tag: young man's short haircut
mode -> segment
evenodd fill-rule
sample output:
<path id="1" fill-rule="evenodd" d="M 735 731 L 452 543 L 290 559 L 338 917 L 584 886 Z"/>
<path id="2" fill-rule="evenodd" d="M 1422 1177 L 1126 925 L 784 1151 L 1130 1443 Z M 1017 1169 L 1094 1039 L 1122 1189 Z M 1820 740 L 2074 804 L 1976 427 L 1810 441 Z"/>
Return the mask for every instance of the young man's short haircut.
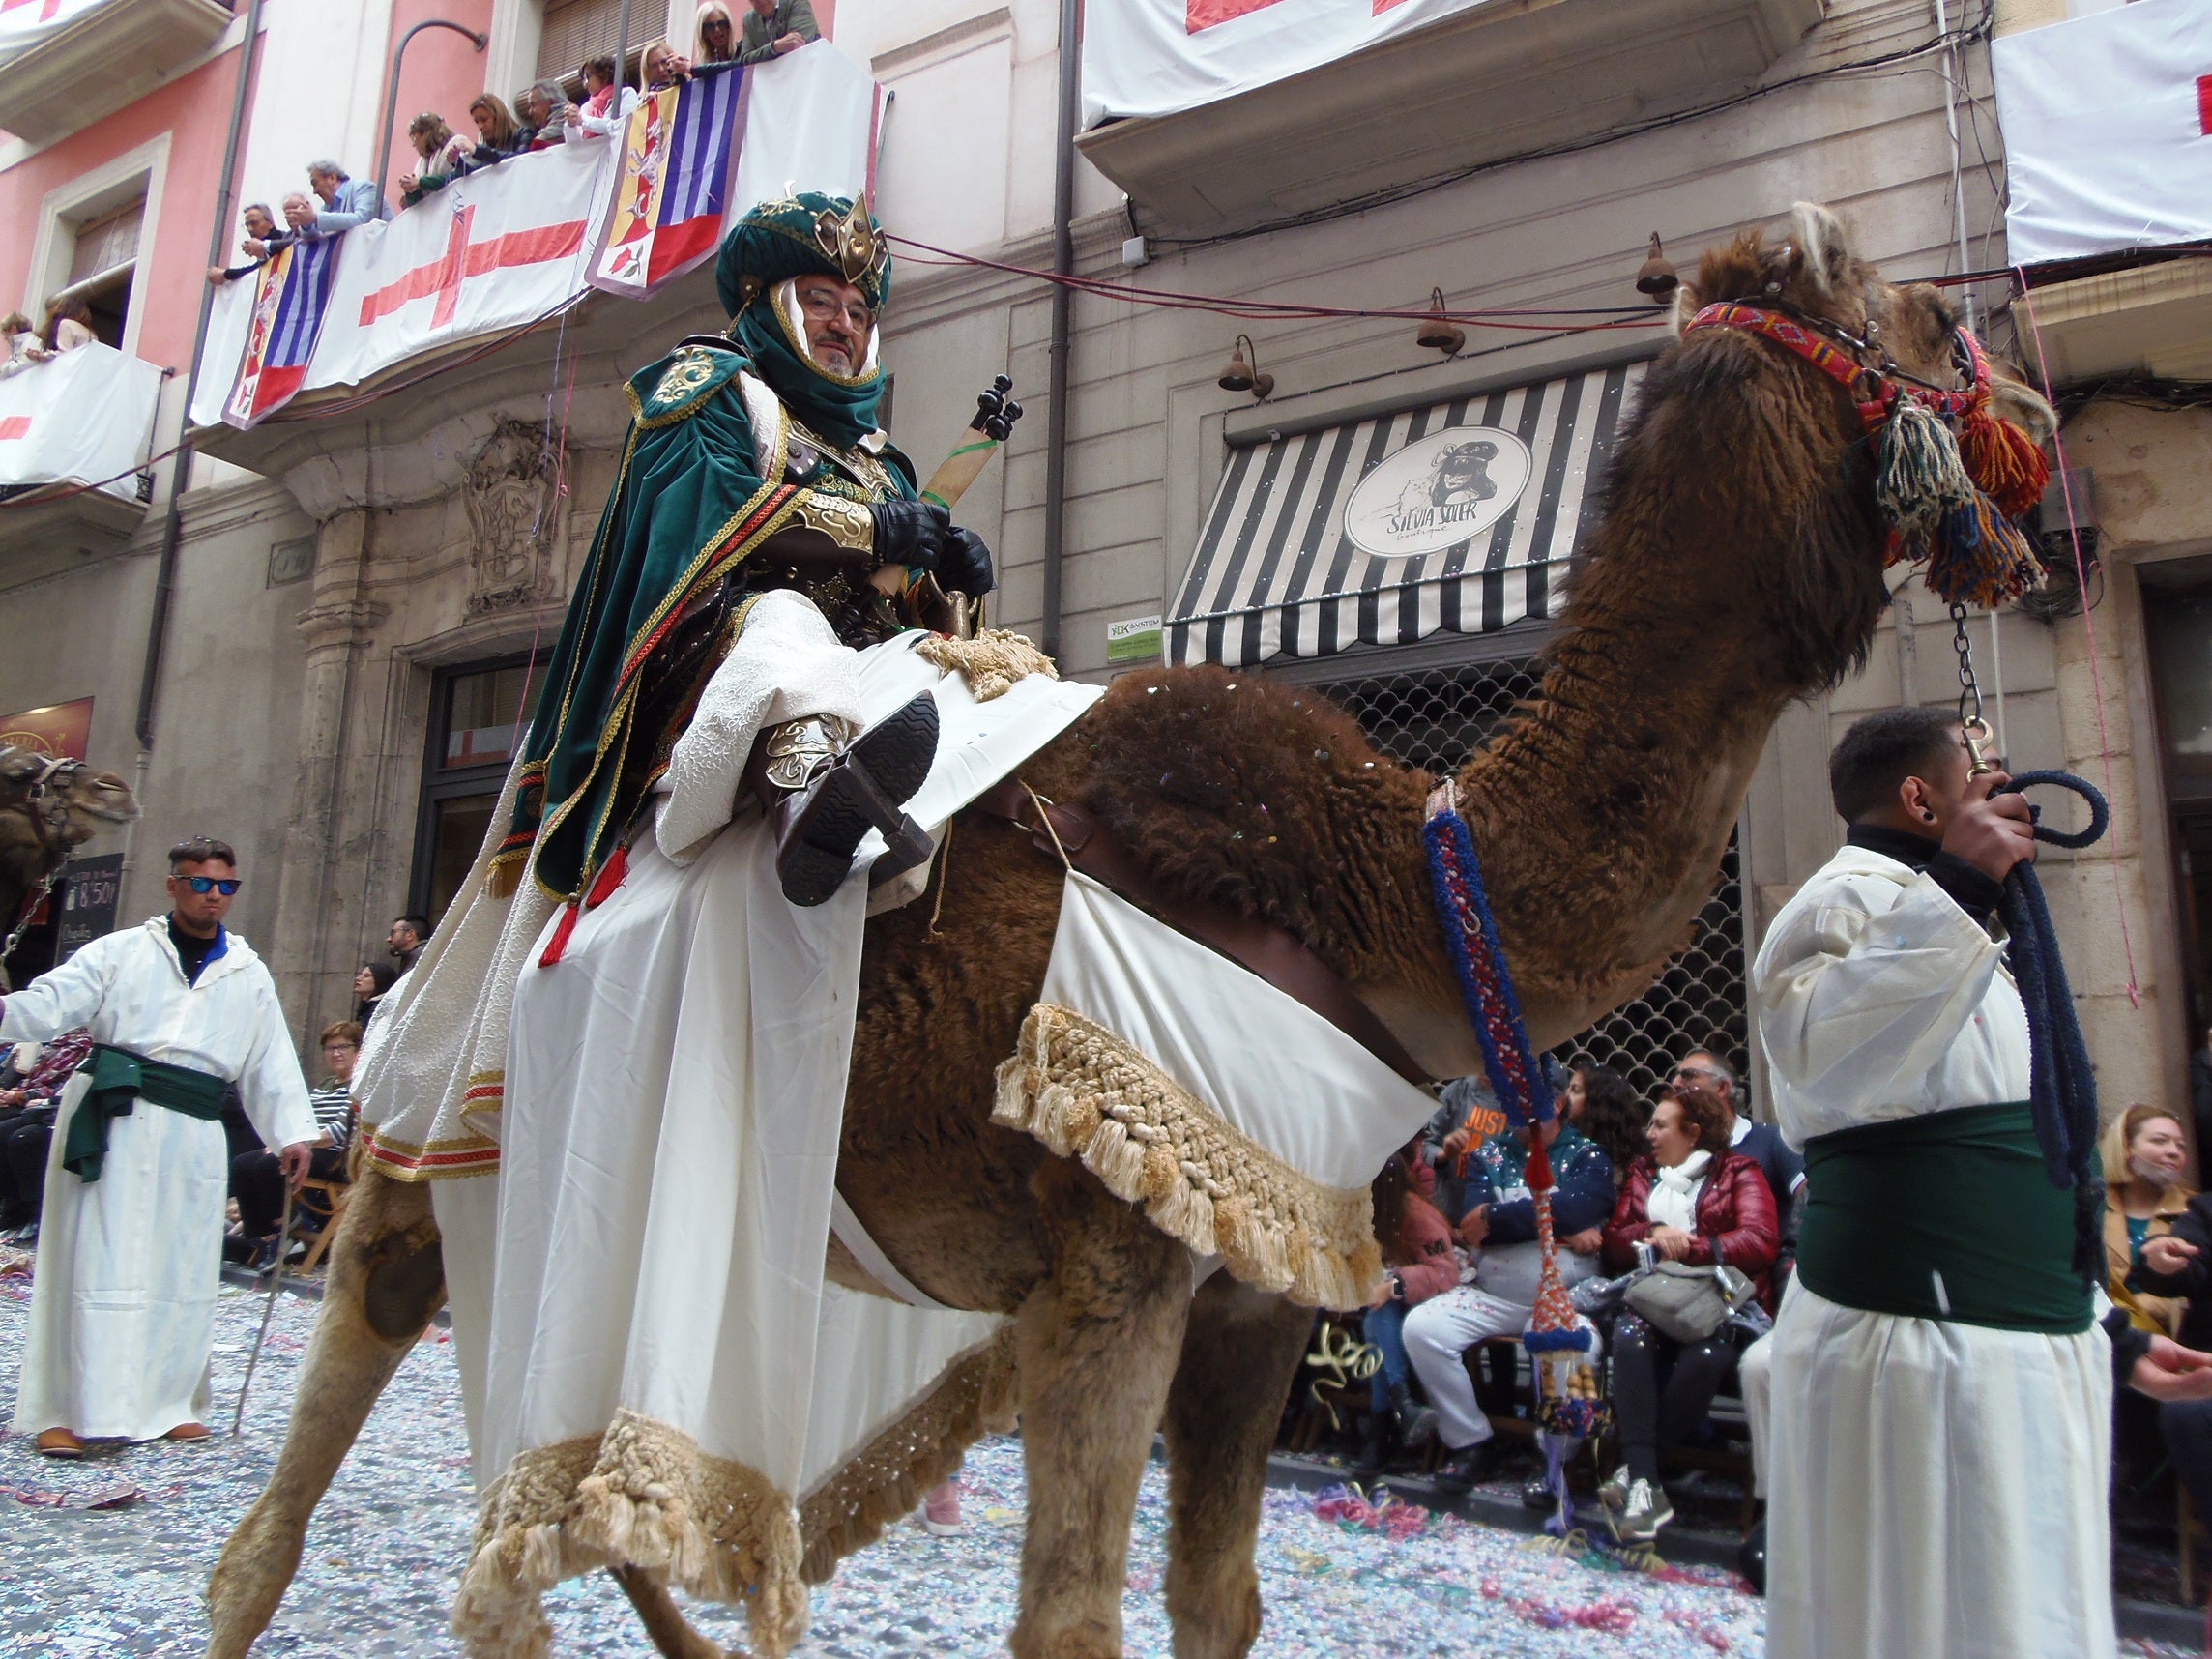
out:
<path id="1" fill-rule="evenodd" d="M 416 913 L 406 913 L 395 918 L 395 923 L 407 925 L 414 931 L 418 938 L 426 941 L 432 932 L 432 925 L 426 917 Z"/>
<path id="2" fill-rule="evenodd" d="M 172 845 L 168 855 L 172 875 L 186 864 L 221 861 L 236 869 L 238 861 L 232 847 L 226 842 L 207 836 L 195 836 Z"/>
<path id="3" fill-rule="evenodd" d="M 1927 708 L 1902 708 L 1866 715 L 1848 729 L 1830 756 L 1829 774 L 1835 811 L 1849 824 L 1880 812 L 1908 776 L 1932 777 L 1946 755 L 1961 748 L 1959 720 L 1952 711 Z"/>

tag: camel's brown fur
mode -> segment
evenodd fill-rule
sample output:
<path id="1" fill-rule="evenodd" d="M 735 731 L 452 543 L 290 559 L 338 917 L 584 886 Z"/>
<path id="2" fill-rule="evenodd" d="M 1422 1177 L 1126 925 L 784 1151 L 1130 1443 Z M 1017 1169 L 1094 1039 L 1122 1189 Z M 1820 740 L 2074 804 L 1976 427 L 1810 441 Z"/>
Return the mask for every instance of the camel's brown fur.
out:
<path id="1" fill-rule="evenodd" d="M 45 758 L 13 745 L 0 745 L 0 935 L 15 924 L 28 895 L 60 868 L 71 851 L 110 826 L 127 823 L 137 816 L 138 808 L 129 785 L 118 775 L 78 766 L 48 772 Z"/>
<path id="2" fill-rule="evenodd" d="M 1217 1276 L 1192 1297 L 1187 1255 L 1076 1167 L 990 1123 L 991 1081 L 1042 980 L 1060 900 L 1061 873 L 1011 825 L 968 813 L 930 898 L 870 923 L 838 1183 L 865 1226 L 912 1281 L 945 1303 L 1017 1315 L 1030 1510 L 1014 1651 L 1028 1659 L 1099 1659 L 1119 1653 L 1127 1527 L 1150 1438 L 1164 1419 L 1171 1458 L 1170 1612 L 1181 1659 L 1238 1659 L 1260 1628 L 1253 1550 L 1266 1458 L 1310 1315 Z M 1458 777 L 1534 1043 L 1548 1047 L 1637 994 L 1678 946 L 1707 892 L 1765 734 L 1783 707 L 1862 660 L 1882 604 L 1881 547 L 1856 419 L 1842 390 L 1806 364 L 1740 333 L 1698 332 L 1658 360 L 1620 441 L 1540 700 Z M 1278 921 L 1332 965 L 1437 1076 L 1478 1065 L 1430 909 L 1418 833 L 1427 778 L 1378 756 L 1351 721 L 1305 691 L 1202 667 L 1123 677 L 1087 718 L 1022 770 L 1042 796 L 1089 802 L 1125 837 L 1163 886 Z M 235 1659 L 273 1612 L 308 1514 L 388 1370 L 388 1348 L 361 1320 L 362 1273 L 341 1266 L 308 1360 L 283 1463 L 218 1566 L 214 1654 Z M 1881 285 L 1820 209 L 1801 209 L 1787 244 L 1749 238 L 1706 259 L 1689 287 L 1695 300 L 1759 293 L 1863 328 L 1870 303 L 1891 351 L 1928 379 L 1948 372 L 1932 295 Z M 341 1257 L 393 1229 L 426 1226 L 426 1207 L 372 1174 L 339 1241 Z"/>

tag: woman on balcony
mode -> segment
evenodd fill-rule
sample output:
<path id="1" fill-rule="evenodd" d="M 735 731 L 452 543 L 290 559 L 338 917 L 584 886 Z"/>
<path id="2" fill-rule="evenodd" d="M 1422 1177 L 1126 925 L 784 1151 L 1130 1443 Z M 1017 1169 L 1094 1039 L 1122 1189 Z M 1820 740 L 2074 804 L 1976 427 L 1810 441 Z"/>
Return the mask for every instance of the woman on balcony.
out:
<path id="1" fill-rule="evenodd" d="M 643 60 L 643 73 L 648 92 L 655 92 L 679 86 L 688 77 L 689 62 L 673 51 L 666 44 L 656 42 L 646 49 Z"/>
<path id="2" fill-rule="evenodd" d="M 503 100 L 487 91 L 479 95 L 471 103 L 468 111 L 477 130 L 479 141 L 470 161 L 477 165 L 488 165 L 527 148 L 527 140 L 515 117 Z"/>
<path id="3" fill-rule="evenodd" d="M 29 317 L 21 311 L 15 311 L 0 319 L 0 341 L 4 341 L 8 354 L 5 363 L 0 364 L 0 379 L 15 374 L 48 355 Z"/>
<path id="4" fill-rule="evenodd" d="M 398 182 L 402 192 L 402 207 L 411 207 L 465 170 L 465 157 L 473 147 L 454 135 L 445 119 L 433 112 L 422 112 L 409 122 L 408 136 L 422 163 L 417 170 L 402 174 Z"/>
<path id="5" fill-rule="evenodd" d="M 571 105 L 565 116 L 571 140 L 608 136 L 624 129 L 639 99 L 634 87 L 617 87 L 615 58 L 610 54 L 599 54 L 586 61 L 580 68 L 587 89 L 587 99 L 581 105 Z"/>
<path id="6" fill-rule="evenodd" d="M 91 312 L 83 299 L 58 297 L 47 302 L 45 322 L 40 337 L 47 353 L 65 352 L 97 342 L 99 337 L 91 325 Z"/>
<path id="7" fill-rule="evenodd" d="M 719 73 L 736 66 L 738 32 L 733 22 L 730 8 L 719 0 L 707 0 L 697 11 L 695 49 L 688 68 L 693 77 Z"/>

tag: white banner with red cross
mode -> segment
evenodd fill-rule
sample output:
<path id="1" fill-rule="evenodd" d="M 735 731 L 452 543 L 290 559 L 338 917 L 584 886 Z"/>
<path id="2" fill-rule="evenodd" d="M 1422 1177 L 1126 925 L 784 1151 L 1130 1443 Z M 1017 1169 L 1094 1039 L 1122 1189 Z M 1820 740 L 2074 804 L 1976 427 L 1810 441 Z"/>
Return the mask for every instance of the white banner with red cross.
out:
<path id="1" fill-rule="evenodd" d="M 2000 38 L 1990 48 L 2006 163 L 2008 258 L 2017 265 L 2030 265 L 2212 239 L 2212 7 L 2203 0 L 2139 0 L 2131 5 Z"/>
<path id="2" fill-rule="evenodd" d="M 1505 0 L 1116 0 L 1116 4 L 1087 8 L 1083 44 L 1083 119 L 1086 130 L 1107 119 L 1168 115 L 1199 106 L 1315 69 L 1368 46 L 1480 5 L 1502 5 Z"/>
<path id="3" fill-rule="evenodd" d="M 327 311 L 303 390 L 357 385 L 382 369 L 439 346 L 541 318 L 583 289 L 586 249 L 613 164 L 613 145 L 601 141 L 573 143 L 517 157 L 451 183 L 407 213 L 347 232 Z"/>
<path id="4" fill-rule="evenodd" d="M 65 482 L 104 485 L 108 493 L 129 501 L 136 498 L 136 470 L 147 461 L 153 421 L 164 375 L 159 366 L 93 342 L 30 364 L 0 380 L 0 487 Z"/>

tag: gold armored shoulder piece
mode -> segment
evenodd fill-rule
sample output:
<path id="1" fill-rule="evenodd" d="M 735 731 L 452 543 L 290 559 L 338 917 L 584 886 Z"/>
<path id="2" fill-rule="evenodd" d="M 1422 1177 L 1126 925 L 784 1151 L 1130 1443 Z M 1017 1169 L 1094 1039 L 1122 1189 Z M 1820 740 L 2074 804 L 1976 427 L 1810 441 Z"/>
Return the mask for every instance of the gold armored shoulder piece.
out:
<path id="1" fill-rule="evenodd" d="M 660 426 L 684 418 L 694 412 L 709 395 L 736 375 L 747 361 L 742 353 L 697 344 L 685 344 L 672 355 L 651 393 L 638 406 L 637 418 L 640 427 Z"/>
<path id="2" fill-rule="evenodd" d="M 873 517 L 867 508 L 857 502 L 825 493 L 816 487 L 801 491 L 795 505 L 791 522 L 818 531 L 840 548 L 859 551 L 871 551 L 873 542 Z"/>

